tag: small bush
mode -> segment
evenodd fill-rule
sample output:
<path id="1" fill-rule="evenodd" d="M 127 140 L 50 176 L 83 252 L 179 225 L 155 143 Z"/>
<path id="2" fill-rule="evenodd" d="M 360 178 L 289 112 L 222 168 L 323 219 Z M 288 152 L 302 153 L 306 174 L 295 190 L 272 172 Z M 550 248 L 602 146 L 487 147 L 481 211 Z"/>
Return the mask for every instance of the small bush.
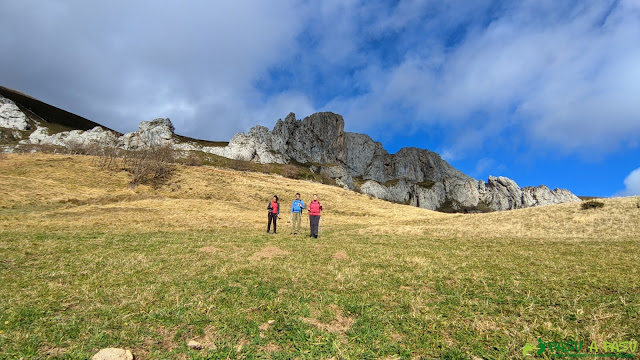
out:
<path id="1" fill-rule="evenodd" d="M 123 165 L 119 164 L 121 163 L 125 157 L 125 151 L 119 148 L 115 140 L 108 140 L 99 146 L 97 154 L 98 164 L 101 169 L 112 169 L 116 170 L 121 169 Z"/>
<path id="2" fill-rule="evenodd" d="M 252 169 L 251 161 L 247 161 L 235 159 L 233 160 L 232 160 L 230 164 L 230 168 L 235 170 L 242 171 L 248 171 Z"/>
<path id="3" fill-rule="evenodd" d="M 297 179 L 300 177 L 301 173 L 300 169 L 294 165 L 288 164 L 287 164 L 283 166 L 282 173 L 283 176 L 289 178 L 293 179 Z"/>
<path id="4" fill-rule="evenodd" d="M 73 155 L 99 155 L 100 150 L 100 146 L 96 142 L 85 143 L 78 141 L 68 141 L 66 148 L 66 153 Z"/>
<path id="5" fill-rule="evenodd" d="M 334 185 L 336 185 L 336 181 L 326 173 L 322 172 L 319 177 L 319 181 L 323 184 Z"/>
<path id="6" fill-rule="evenodd" d="M 48 154 L 56 154 L 63 151 L 58 151 L 61 149 L 57 146 L 48 144 L 38 145 L 38 149 L 41 153 Z"/>
<path id="7" fill-rule="evenodd" d="M 269 174 L 271 174 L 273 171 L 273 166 L 271 164 L 267 163 L 262 165 L 262 173 Z"/>
<path id="8" fill-rule="evenodd" d="M 156 146 L 145 148 L 140 150 L 127 152 L 124 159 L 125 169 L 132 174 L 131 186 L 135 186 L 139 184 L 143 184 L 150 185 L 154 187 L 160 187 L 168 181 L 174 169 L 173 162 L 175 161 L 174 152 L 171 146 Z"/>
<path id="9" fill-rule="evenodd" d="M 604 207 L 604 203 L 600 201 L 592 200 L 588 200 L 590 201 L 586 201 L 581 204 L 581 209 L 584 210 L 600 208 Z"/>

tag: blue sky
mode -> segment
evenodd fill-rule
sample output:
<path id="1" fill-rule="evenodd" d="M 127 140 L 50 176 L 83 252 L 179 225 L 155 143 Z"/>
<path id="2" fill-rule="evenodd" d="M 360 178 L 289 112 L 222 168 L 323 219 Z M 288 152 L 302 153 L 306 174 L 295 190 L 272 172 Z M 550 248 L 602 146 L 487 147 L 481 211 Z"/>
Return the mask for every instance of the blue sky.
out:
<path id="1" fill-rule="evenodd" d="M 429 1 L 288 0 L 258 1 L 163 1 L 161 6 L 156 1 L 0 0 L 0 83 L 122 132 L 134 131 L 140 121 L 169 116 L 179 134 L 211 140 L 228 140 L 236 133 L 260 124 L 272 128 L 277 120 L 294 111 L 299 119 L 318 111 L 331 111 L 344 115 L 347 131 L 366 133 L 392 153 L 407 145 L 439 152 L 451 164 L 474 178 L 486 180 L 489 175 L 509 176 L 521 186 L 545 185 L 569 189 L 578 195 L 597 196 L 640 195 L 640 0 L 548 1 Z"/>

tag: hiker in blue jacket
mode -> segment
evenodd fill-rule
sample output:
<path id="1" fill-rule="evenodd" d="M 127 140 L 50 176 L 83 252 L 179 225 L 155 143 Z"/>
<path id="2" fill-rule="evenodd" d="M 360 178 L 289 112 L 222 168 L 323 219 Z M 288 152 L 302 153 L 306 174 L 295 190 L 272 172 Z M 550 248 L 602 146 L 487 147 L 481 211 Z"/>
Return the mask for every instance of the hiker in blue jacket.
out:
<path id="1" fill-rule="evenodd" d="M 291 210 L 292 228 L 291 234 L 296 234 L 300 231 L 301 219 L 301 215 L 302 211 L 305 207 L 304 201 L 300 199 L 300 193 L 296 193 L 296 197 L 292 202 Z"/>

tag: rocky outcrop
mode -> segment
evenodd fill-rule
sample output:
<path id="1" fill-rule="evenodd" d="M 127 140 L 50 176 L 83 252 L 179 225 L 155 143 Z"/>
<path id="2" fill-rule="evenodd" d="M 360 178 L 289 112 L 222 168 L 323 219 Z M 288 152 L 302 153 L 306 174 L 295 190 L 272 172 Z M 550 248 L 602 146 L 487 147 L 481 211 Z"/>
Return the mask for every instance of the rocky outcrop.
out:
<path id="1" fill-rule="evenodd" d="M 209 149 L 214 153 L 225 157 L 262 163 L 288 163 L 292 161 L 300 163 L 311 163 L 330 164 L 340 160 L 344 157 L 345 145 L 344 121 L 342 116 L 328 112 L 314 114 L 302 120 L 296 120 L 295 114 L 291 113 L 283 121 L 279 119 L 272 131 L 263 126 L 253 127 L 247 134 L 241 133 L 235 135 L 231 140 L 226 148 Z"/>
<path id="2" fill-rule="evenodd" d="M 174 127 L 169 118 L 158 118 L 151 121 L 144 121 L 140 122 L 138 131 L 124 134 L 119 140 L 119 147 L 130 150 L 160 146 L 172 145 L 174 136 Z"/>
<path id="3" fill-rule="evenodd" d="M 35 131 L 30 134 L 28 140 L 21 141 L 21 143 L 26 144 L 52 145 L 65 147 L 76 146 L 87 146 L 93 144 L 102 145 L 113 144 L 117 143 L 118 139 L 116 134 L 101 127 L 96 127 L 87 131 L 75 130 L 62 132 L 50 135 L 47 127 L 38 127 Z"/>
<path id="4" fill-rule="evenodd" d="M 303 120 L 297 120 L 292 112 L 283 121 L 279 119 L 272 131 L 263 126 L 255 126 L 247 134 L 241 133 L 235 135 L 227 147 L 211 150 L 216 154 L 230 158 L 266 163 L 284 163 L 295 162 L 320 167 L 323 173 L 335 179 L 340 186 L 354 190 L 360 182 L 360 191 L 378 198 L 434 210 L 453 211 L 481 211 L 514 209 L 581 200 L 567 190 L 559 189 L 551 190 L 545 186 L 521 188 L 512 180 L 505 177 L 489 177 L 488 182 L 478 181 L 455 169 L 436 153 L 419 148 L 404 148 L 394 154 L 389 154 L 380 143 L 363 134 L 344 132 L 344 121 L 342 116 L 329 112 L 315 113 Z"/>
<path id="5" fill-rule="evenodd" d="M 196 150 L 216 154 L 227 158 L 265 163 L 291 163 L 306 164 L 314 172 L 318 171 L 334 179 L 338 185 L 351 190 L 358 188 L 362 192 L 378 198 L 433 210 L 448 211 L 482 211 L 514 209 L 581 200 L 567 190 L 559 189 L 551 190 L 545 186 L 520 188 L 514 181 L 505 177 L 489 177 L 487 182 L 479 181 L 468 176 L 451 166 L 436 153 L 428 150 L 415 148 L 404 148 L 394 154 L 389 154 L 380 143 L 363 134 L 344 132 L 344 120 L 341 115 L 329 112 L 320 112 L 298 121 L 292 112 L 283 120 L 278 120 L 272 131 L 263 126 L 255 126 L 247 133 L 237 133 L 226 147 L 208 147 L 186 142 L 178 142 L 174 132 L 174 127 L 169 119 L 158 119 L 140 122 L 138 131 L 119 136 L 115 132 L 98 127 L 85 131 L 75 130 L 49 135 L 47 127 L 39 127 L 20 143 L 45 144 L 70 147 L 80 145 L 102 144 L 132 150 L 167 144 L 182 151 Z M 5 113 L 12 114 L 10 118 L 21 118 L 9 104 Z"/>
<path id="6" fill-rule="evenodd" d="M 67 147 L 76 146 L 88 146 L 93 144 L 105 146 L 111 146 L 129 150 L 136 150 L 149 147 L 164 145 L 175 145 L 174 136 L 174 128 L 170 120 L 168 119 L 156 119 L 152 121 L 144 121 L 139 124 L 139 130 L 119 136 L 114 132 L 98 126 L 92 129 L 85 131 L 78 130 L 66 131 L 50 135 L 47 127 L 39 127 L 29 135 L 28 140 L 21 141 L 22 144 L 30 144 L 51 145 Z M 195 147 L 187 149 L 195 151 Z"/>
<path id="7" fill-rule="evenodd" d="M 25 115 L 13 101 L 4 97 L 0 95 L 0 127 L 5 128 L 16 130 L 25 131 L 30 129 L 30 126 Z"/>

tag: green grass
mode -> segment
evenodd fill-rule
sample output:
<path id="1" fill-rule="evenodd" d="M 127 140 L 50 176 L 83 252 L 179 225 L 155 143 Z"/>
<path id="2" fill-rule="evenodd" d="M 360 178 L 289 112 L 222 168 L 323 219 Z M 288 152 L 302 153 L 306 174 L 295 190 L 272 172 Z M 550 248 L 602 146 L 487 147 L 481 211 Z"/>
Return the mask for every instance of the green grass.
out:
<path id="1" fill-rule="evenodd" d="M 442 214 L 376 200 L 335 187 L 260 174 L 200 167 L 177 167 L 172 183 L 161 188 L 129 187 L 127 173 L 100 171 L 91 157 L 39 155 L 5 155 L 0 164 L 0 359 L 37 359 L 48 358 L 87 359 L 106 346 L 130 349 L 137 359 L 209 358 L 392 359 L 402 358 L 497 359 L 521 358 L 526 342 L 582 340 L 586 343 L 619 340 L 640 340 L 639 223 L 638 198 L 602 199 L 606 207 L 583 212 L 577 204 L 482 214 Z M 325 205 L 320 239 L 289 235 L 286 213 L 279 223 L 279 235 L 265 235 L 265 204 L 276 191 L 284 199 L 299 190 L 305 197 L 317 192 Z M 189 339 L 202 343 L 206 348 L 199 351 L 187 349 Z"/>
<path id="2" fill-rule="evenodd" d="M 182 353 L 195 358 L 214 358 L 268 356 L 275 358 L 317 358 L 454 357 L 512 358 L 526 343 L 544 339 L 639 339 L 637 241 L 591 241 L 579 245 L 541 240 L 536 243 L 514 239 L 440 239 L 386 236 L 344 236 L 340 228 L 325 232 L 319 240 L 284 235 L 272 236 L 238 230 L 178 233 L 169 232 L 112 234 L 96 232 L 2 232 L 0 271 L 3 295 L 0 299 L 0 358 L 38 358 L 49 349 L 63 349 L 66 358 L 87 358 L 105 346 L 130 348 L 138 358 L 172 358 Z M 327 325 L 339 317 L 353 319 L 353 325 L 345 331 L 331 331 L 304 321 L 312 317 Z M 269 245 L 290 252 L 286 255 L 252 261 L 247 258 Z M 215 350 L 194 351 L 186 348 L 188 340 L 206 338 L 217 346 Z M 344 250 L 350 258 L 338 260 L 331 255 Z M 259 328 L 270 320 L 276 320 L 266 332 Z M 217 248 L 214 252 L 197 251 L 205 246 Z M 268 344 L 277 350 L 265 353 Z"/>

